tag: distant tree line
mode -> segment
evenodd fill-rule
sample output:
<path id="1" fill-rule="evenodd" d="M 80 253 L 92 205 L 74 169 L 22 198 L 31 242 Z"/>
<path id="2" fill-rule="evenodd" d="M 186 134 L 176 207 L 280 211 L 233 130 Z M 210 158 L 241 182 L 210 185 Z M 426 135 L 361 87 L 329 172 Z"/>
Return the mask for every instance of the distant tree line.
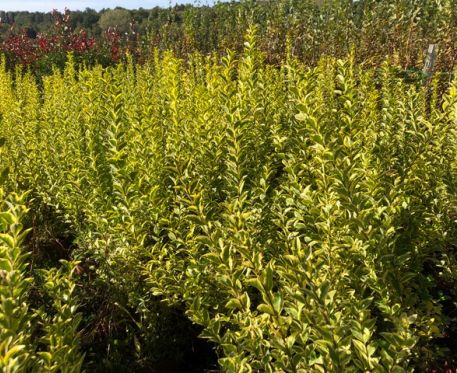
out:
<path id="1" fill-rule="evenodd" d="M 150 29 L 157 29 L 158 26 L 170 21 L 170 15 L 175 14 L 173 21 L 181 24 L 183 12 L 188 8 L 197 8 L 192 5 L 178 5 L 172 8 L 163 8 L 157 7 L 150 9 L 138 8 L 140 9 L 129 10 L 121 7 L 117 7 L 113 9 L 104 9 L 97 11 L 91 8 L 86 8 L 85 10 L 69 11 L 70 17 L 69 26 L 75 31 L 83 30 L 92 36 L 101 37 L 103 32 L 109 27 L 117 26 L 122 31 L 127 32 L 129 23 L 134 21 L 139 32 L 146 33 Z M 0 34 L 3 39 L 13 33 L 20 32 L 25 29 L 32 38 L 39 33 L 44 33 L 49 32 L 53 29 L 54 23 L 53 11 L 45 12 L 13 11 L 6 11 L 0 10 Z"/>

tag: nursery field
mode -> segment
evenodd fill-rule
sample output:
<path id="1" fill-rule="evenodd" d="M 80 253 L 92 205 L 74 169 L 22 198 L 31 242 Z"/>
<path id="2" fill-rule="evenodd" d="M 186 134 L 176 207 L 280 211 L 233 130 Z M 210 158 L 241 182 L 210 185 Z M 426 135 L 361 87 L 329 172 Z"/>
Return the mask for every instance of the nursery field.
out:
<path id="1" fill-rule="evenodd" d="M 78 64 L 69 53 L 65 67 L 38 78 L 29 71 L 8 68 L 4 57 L 0 63 L 0 372 L 6 372 L 354 372 L 399 372 L 455 371 L 457 364 L 457 80 L 452 73 L 436 71 L 430 79 L 406 79 L 394 55 L 377 66 L 357 62 L 354 51 L 343 58 L 323 55 L 312 66 L 288 49 L 280 63 L 270 64 L 257 44 L 256 26 L 249 27 L 241 53 L 206 54 L 192 53 L 183 58 L 158 50 L 143 64 L 136 64 L 128 54 L 123 62 L 106 67 Z"/>

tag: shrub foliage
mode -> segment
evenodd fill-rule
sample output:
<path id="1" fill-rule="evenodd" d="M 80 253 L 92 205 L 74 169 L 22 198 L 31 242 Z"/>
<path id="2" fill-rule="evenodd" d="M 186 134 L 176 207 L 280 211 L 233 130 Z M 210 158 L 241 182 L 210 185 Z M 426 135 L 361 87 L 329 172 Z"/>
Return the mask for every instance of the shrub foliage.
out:
<path id="1" fill-rule="evenodd" d="M 188 318 L 203 328 L 201 336 L 217 344 L 220 367 L 229 372 L 262 371 L 269 372 L 350 371 L 409 372 L 442 358 L 451 363 L 451 352 L 441 343 L 452 330 L 456 276 L 455 249 L 456 241 L 456 168 L 457 80 L 443 97 L 438 94 L 437 80 L 427 87 L 406 83 L 397 76 L 392 60 L 375 70 L 355 63 L 353 55 L 343 59 L 321 58 L 316 67 L 307 67 L 291 55 L 278 67 L 267 64 L 256 46 L 254 27 L 246 37 L 243 54 L 238 58 L 231 52 L 221 59 L 193 54 L 186 62 L 168 53 L 156 54 L 151 64 L 76 69 L 70 59 L 63 73 L 57 70 L 43 80 L 42 92 L 31 75 L 0 70 L 0 85 L 4 96 L 0 104 L 0 125 L 5 144 L 0 161 L 9 167 L 5 188 L 28 191 L 38 206 L 49 208 L 74 231 L 77 246 L 72 255 L 81 262 L 81 284 L 104 294 L 106 301 L 126 313 L 125 331 L 140 359 L 154 349 L 153 338 L 166 316 L 157 312 L 159 302 L 183 309 Z M 14 296 L 14 305 L 2 300 L 0 323 L 7 323 L 12 308 L 20 321 L 2 329 L 2 355 L 19 367 L 34 350 L 29 348 L 28 322 L 26 260 L 20 254 L 15 208 L 2 217 L 2 271 L 15 271 L 13 277 L 2 275 L 0 291 Z M 73 372 L 82 367 L 75 336 L 79 323 L 69 265 L 67 271 L 50 269 L 44 277 L 44 286 L 57 312 L 41 317 L 47 350 L 36 355 L 43 369 L 53 371 L 69 363 Z M 89 293 L 80 296 L 90 303 Z"/>

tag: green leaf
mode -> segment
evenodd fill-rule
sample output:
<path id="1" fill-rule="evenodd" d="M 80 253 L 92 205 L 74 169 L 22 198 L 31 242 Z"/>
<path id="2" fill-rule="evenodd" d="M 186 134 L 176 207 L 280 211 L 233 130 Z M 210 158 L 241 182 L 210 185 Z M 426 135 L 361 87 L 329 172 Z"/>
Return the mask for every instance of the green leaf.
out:
<path id="1" fill-rule="evenodd" d="M 255 287 L 255 288 L 261 292 L 265 291 L 264 290 L 262 284 L 258 278 L 253 278 L 255 279 L 249 279 L 246 281 L 248 285 Z"/>
<path id="2" fill-rule="evenodd" d="M 14 248 L 16 246 L 15 243 L 14 238 L 7 234 L 0 234 L 0 240 L 1 240 L 7 245 L 11 248 Z"/>
<path id="3" fill-rule="evenodd" d="M 24 345 L 15 345 L 7 351 L 3 357 L 2 357 L 4 362 L 5 362 L 7 365 L 9 360 L 14 358 L 15 356 L 16 355 L 20 353 L 24 350 L 26 346 Z"/>
<path id="4" fill-rule="evenodd" d="M 273 270 L 272 265 L 273 264 L 269 263 L 266 268 L 264 274 L 264 286 L 266 291 L 271 291 L 273 288 Z"/>
<path id="5" fill-rule="evenodd" d="M 6 271 L 8 272 L 12 270 L 13 269 L 11 265 L 10 261 L 5 258 L 0 258 L 0 270 Z"/>
<path id="6" fill-rule="evenodd" d="M 281 294 L 277 293 L 274 298 L 273 303 L 273 307 L 276 312 L 276 313 L 280 314 L 282 310 L 282 298 Z"/>
<path id="7" fill-rule="evenodd" d="M 36 353 L 48 363 L 48 364 L 52 362 L 52 354 L 48 352 L 43 352 L 44 351 Z"/>
<path id="8" fill-rule="evenodd" d="M 354 339 L 352 341 L 354 345 L 360 353 L 363 358 L 366 359 L 367 359 L 367 354 L 366 347 L 361 341 Z"/>
<path id="9" fill-rule="evenodd" d="M 7 212 L 4 212 L 0 213 L 0 220 L 4 221 L 7 225 L 10 225 L 14 223 L 14 218 L 12 214 Z"/>
<path id="10" fill-rule="evenodd" d="M 270 305 L 265 304 L 261 304 L 257 306 L 257 310 L 259 310 L 261 312 L 266 313 L 270 315 L 275 315 L 275 313 L 273 309 Z"/>
<path id="11" fill-rule="evenodd" d="M 242 309 L 242 305 L 240 301 L 237 299 L 231 299 L 226 303 L 225 307 L 229 309 Z"/>

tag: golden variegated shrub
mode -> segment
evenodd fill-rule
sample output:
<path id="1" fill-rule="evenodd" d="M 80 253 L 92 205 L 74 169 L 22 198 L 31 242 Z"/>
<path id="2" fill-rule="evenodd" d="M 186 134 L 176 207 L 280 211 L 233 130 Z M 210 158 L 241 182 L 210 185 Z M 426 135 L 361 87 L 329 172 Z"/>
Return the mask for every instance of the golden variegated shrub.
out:
<path id="1" fill-rule="evenodd" d="M 418 358 L 446 352 L 433 349 L 433 340 L 441 337 L 450 321 L 433 289 L 437 280 L 427 270 L 436 257 L 445 257 L 449 247 L 456 244 L 455 215 L 457 85 L 455 81 L 444 98 L 433 94 L 438 85 L 407 84 L 399 78 L 388 61 L 381 70 L 366 69 L 353 61 L 322 58 L 317 68 L 309 68 L 291 57 L 279 68 L 264 63 L 251 30 L 246 39 L 244 55 L 238 60 L 230 52 L 220 62 L 214 57 L 192 56 L 187 63 L 165 53 L 144 66 L 120 65 L 116 67 L 75 70 L 70 59 L 66 69 L 43 79 L 42 93 L 28 74 L 13 77 L 1 70 L 0 83 L 6 98 L 0 103 L 1 127 L 7 149 L 0 158 L 9 165 L 9 186 L 30 190 L 35 199 L 52 208 L 72 226 L 77 238 L 76 259 L 92 263 L 97 280 L 116 304 L 132 311 L 142 341 L 146 344 L 162 316 L 147 306 L 158 299 L 184 308 L 190 320 L 204 327 L 202 336 L 216 343 L 221 351 L 220 366 L 228 372 L 262 371 L 269 372 L 349 371 L 408 372 L 421 363 Z"/>
<path id="2" fill-rule="evenodd" d="M 26 237 L 30 230 L 23 227 L 28 210 L 25 205 L 26 195 L 11 194 L 6 196 L 2 186 L 8 168 L 2 167 L 0 171 L 2 178 L 0 185 L 0 371 L 7 373 L 28 371 L 33 372 L 53 372 L 57 371 L 80 372 L 83 358 L 79 351 L 78 327 L 82 316 L 78 311 L 78 299 L 74 296 L 76 286 L 71 276 L 76 263 L 63 261 L 61 268 L 41 269 L 44 278 L 43 286 L 52 300 L 52 310 L 46 308 L 46 302 L 42 301 L 43 305 L 40 309 L 34 308 L 32 304 L 38 302 L 31 300 L 32 289 L 36 285 L 28 262 L 29 252 L 25 251 Z M 0 151 L 4 151 L 3 146 L 9 139 L 1 138 Z M 42 336 L 41 341 L 37 341 L 37 334 Z"/>
<path id="3" fill-rule="evenodd" d="M 26 211 L 20 196 L 12 195 L 9 199 L 5 198 L 3 190 L 0 188 L 0 292 L 0 370 L 7 373 L 24 371 L 29 366 L 30 354 L 29 345 L 31 337 L 31 321 L 27 299 L 27 294 L 31 280 L 26 274 L 26 262 L 27 254 L 22 252 L 21 245 L 28 230 L 23 229 L 21 220 Z"/>

